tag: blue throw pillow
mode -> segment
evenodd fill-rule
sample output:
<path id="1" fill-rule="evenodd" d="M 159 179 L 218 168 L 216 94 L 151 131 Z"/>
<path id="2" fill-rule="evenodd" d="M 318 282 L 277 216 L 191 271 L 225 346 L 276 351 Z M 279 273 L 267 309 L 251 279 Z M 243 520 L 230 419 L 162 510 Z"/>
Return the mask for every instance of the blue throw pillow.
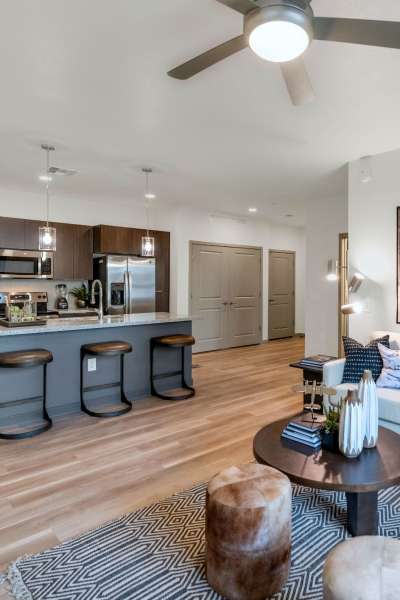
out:
<path id="1" fill-rule="evenodd" d="M 383 363 L 381 355 L 378 348 L 378 342 L 389 349 L 389 334 L 383 337 L 372 341 L 365 346 L 353 339 L 345 336 L 343 338 L 343 343 L 346 360 L 342 383 L 358 383 L 366 369 L 371 370 L 373 378 L 376 381 L 380 375 L 383 367 Z"/>

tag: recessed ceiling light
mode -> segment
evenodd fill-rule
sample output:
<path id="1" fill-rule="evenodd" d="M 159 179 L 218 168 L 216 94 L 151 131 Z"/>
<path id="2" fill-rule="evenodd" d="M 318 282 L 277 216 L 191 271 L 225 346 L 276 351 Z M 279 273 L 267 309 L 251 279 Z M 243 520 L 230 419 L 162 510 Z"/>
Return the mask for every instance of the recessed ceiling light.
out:
<path id="1" fill-rule="evenodd" d="M 252 207 L 248 209 L 248 212 L 253 213 L 257 213 L 258 211 L 258 209 L 254 207 Z"/>
<path id="2" fill-rule="evenodd" d="M 157 196 L 153 193 L 146 193 L 145 196 L 145 198 L 151 200 L 151 199 L 155 199 L 156 197 Z"/>
<path id="3" fill-rule="evenodd" d="M 39 176 L 39 180 L 43 182 L 50 182 L 52 181 L 52 177 L 51 176 L 46 174 L 43 174 Z"/>

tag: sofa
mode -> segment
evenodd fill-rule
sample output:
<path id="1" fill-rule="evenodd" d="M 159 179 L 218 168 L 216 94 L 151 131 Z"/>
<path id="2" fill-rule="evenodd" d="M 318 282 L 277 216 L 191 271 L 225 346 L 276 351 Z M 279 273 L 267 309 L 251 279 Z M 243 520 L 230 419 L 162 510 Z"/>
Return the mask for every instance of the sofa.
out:
<path id="1" fill-rule="evenodd" d="M 400 389 L 382 388 L 377 388 L 379 407 L 379 413 L 380 425 L 396 432 L 400 434 Z M 327 386 L 336 388 L 337 396 L 324 397 L 324 405 L 328 406 L 329 402 L 335 406 L 340 400 L 347 395 L 347 391 L 358 387 L 358 382 L 341 384 L 344 372 L 345 358 L 325 363 L 323 370 L 323 381 Z M 383 331 L 372 332 L 371 339 L 376 339 L 389 334 L 390 338 L 390 348 L 400 350 L 400 333 Z"/>

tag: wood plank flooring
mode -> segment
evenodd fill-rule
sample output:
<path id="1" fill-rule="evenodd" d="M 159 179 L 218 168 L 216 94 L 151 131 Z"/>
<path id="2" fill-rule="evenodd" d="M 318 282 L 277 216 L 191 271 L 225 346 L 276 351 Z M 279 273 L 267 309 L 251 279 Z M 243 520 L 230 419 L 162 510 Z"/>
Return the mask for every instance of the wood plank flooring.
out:
<path id="1" fill-rule="evenodd" d="M 268 342 L 260 346 L 194 355 L 194 380 L 197 393 L 193 399 L 178 404 L 151 398 L 136 403 L 133 411 L 124 417 L 108 420 L 94 419 L 84 414 L 57 420 L 51 431 L 34 439 L 17 442 L 0 441 L 0 570 L 19 556 L 40 551 L 152 501 L 188 487 L 195 482 L 206 479 L 225 467 L 252 460 L 252 440 L 257 430 L 265 424 L 300 411 L 303 397 L 292 393 L 291 387 L 300 381 L 300 371 L 288 367 L 289 363 L 301 357 L 304 351 L 302 338 Z M 0 599 L 7 598 L 3 589 Z"/>

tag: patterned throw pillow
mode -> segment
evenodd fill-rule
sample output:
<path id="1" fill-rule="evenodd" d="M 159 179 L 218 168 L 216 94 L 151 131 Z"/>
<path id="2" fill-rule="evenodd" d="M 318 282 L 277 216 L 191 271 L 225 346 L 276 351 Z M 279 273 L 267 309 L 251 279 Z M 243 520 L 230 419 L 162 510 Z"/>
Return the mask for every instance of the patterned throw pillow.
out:
<path id="1" fill-rule="evenodd" d="M 353 339 L 345 336 L 343 338 L 343 343 L 346 360 L 342 383 L 358 383 L 366 369 L 371 370 L 375 382 L 380 375 L 383 367 L 383 362 L 378 347 L 378 342 L 389 349 L 389 334 L 383 337 L 372 341 L 365 346 Z"/>
<path id="2" fill-rule="evenodd" d="M 377 344 L 383 361 L 383 369 L 377 381 L 377 387 L 400 389 L 400 351 L 391 349 L 386 347 L 381 344 Z"/>

